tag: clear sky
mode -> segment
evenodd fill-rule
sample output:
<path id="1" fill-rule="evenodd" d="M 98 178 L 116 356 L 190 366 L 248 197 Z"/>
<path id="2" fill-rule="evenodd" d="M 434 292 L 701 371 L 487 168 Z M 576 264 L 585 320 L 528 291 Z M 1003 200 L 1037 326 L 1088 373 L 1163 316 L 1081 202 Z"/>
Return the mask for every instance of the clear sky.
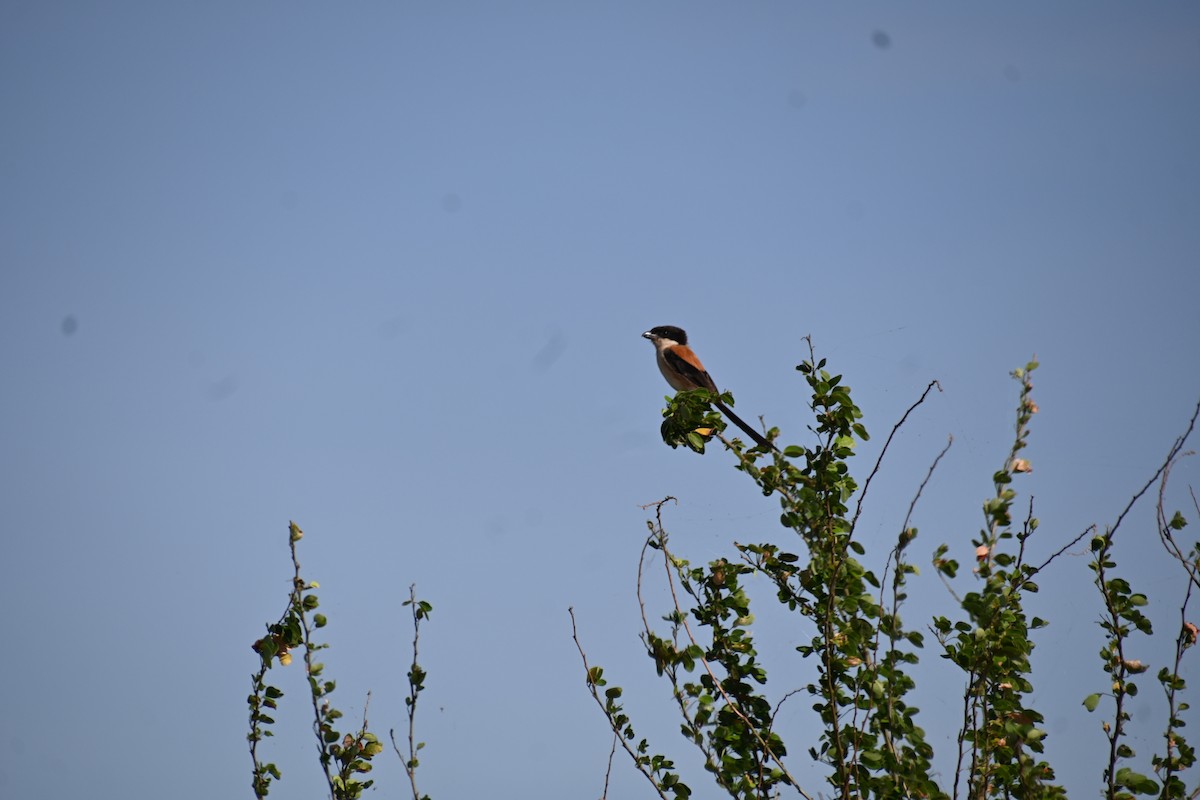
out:
<path id="1" fill-rule="evenodd" d="M 919 563 L 942 541 L 968 562 L 991 477 L 1009 448 L 1017 388 L 1006 373 L 1038 354 L 1030 474 L 1016 488 L 1037 497 L 1038 555 L 1051 554 L 1089 524 L 1110 522 L 1161 461 L 1200 397 L 1200 10 L 1196 3 L 914 4 L 703 3 L 8 3 L 0 4 L 0 629 L 0 796 L 250 798 L 245 705 L 263 624 L 281 613 L 288 589 L 287 520 L 302 525 L 304 571 L 322 584 L 336 702 L 353 719 L 370 688 L 373 726 L 401 726 L 409 629 L 401 603 L 411 582 L 436 608 L 424 632 L 423 789 L 435 797 L 599 797 L 610 737 L 584 686 L 566 610 L 574 605 L 590 658 L 626 687 L 634 721 L 712 797 L 640 645 L 633 585 L 648 503 L 671 493 L 681 501 L 665 517 L 679 554 L 698 562 L 728 554 L 730 541 L 784 540 L 775 501 L 761 498 L 717 447 L 704 458 L 665 447 L 657 436 L 665 384 L 640 333 L 655 324 L 682 325 L 743 416 L 782 427 L 784 442 L 811 443 L 800 363 L 806 334 L 852 388 L 874 435 L 857 466 L 864 475 L 889 429 L 932 378 L 944 387 L 914 416 L 876 482 L 862 534 L 876 569 L 928 464 L 950 434 L 956 441 L 917 512 Z M 1077 797 L 1099 790 L 1101 731 L 1079 702 L 1105 686 L 1086 555 L 1068 554 L 1043 581 L 1036 611 L 1053 623 L 1040 637 L 1033 677 L 1059 775 Z M 1174 640 L 1182 585 L 1160 552 L 1149 502 L 1127 520 L 1117 555 L 1167 640 Z M 298 666 L 271 675 L 289 694 L 268 754 L 285 772 L 272 798 L 322 797 Z M 949 752 L 958 686 L 931 642 L 921 719 L 934 746 Z M 791 621 L 767 649 L 779 694 L 808 680 L 789 648 L 811 633 Z M 823 789 L 806 755 L 814 727 L 798 701 L 788 722 L 796 773 Z M 926 569 L 906 614 L 913 628 L 949 606 L 946 592 Z M 397 759 L 379 757 L 380 798 L 405 793 Z M 649 796 L 641 778 L 618 761 L 612 796 Z M 1175 506 L 1200 476 L 1194 458 L 1175 471 Z M 1159 690 L 1148 675 L 1134 717 L 1160 711 Z M 1132 743 L 1147 756 L 1161 742 L 1158 717 Z"/>

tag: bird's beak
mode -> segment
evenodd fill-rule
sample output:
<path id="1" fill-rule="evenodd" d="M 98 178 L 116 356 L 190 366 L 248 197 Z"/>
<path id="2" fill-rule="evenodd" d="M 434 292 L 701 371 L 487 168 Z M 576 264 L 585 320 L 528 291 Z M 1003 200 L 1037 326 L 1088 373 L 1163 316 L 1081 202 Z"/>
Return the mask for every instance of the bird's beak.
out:
<path id="1" fill-rule="evenodd" d="M 648 331 L 641 334 L 642 338 L 645 338 L 649 340 L 653 340 L 656 338 L 652 332 Z"/>

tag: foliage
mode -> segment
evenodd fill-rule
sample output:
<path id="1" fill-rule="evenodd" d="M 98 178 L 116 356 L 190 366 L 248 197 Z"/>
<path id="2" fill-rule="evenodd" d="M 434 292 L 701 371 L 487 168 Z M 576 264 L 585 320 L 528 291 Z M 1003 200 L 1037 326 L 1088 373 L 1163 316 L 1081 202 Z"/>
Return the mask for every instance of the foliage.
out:
<path id="1" fill-rule="evenodd" d="M 1021 384 L 1014 444 L 1002 468 L 993 475 L 995 495 L 983 504 L 986 526 L 972 543 L 977 548 L 974 572 L 983 583 L 979 591 L 968 592 L 959 603 L 967 618 L 953 623 L 945 617 L 937 617 L 932 624 L 945 656 L 966 675 L 966 689 L 963 696 L 963 723 L 957 737 L 958 753 L 954 790 L 956 796 L 965 758 L 969 756 L 967 795 L 971 797 L 1065 797 L 1065 791 L 1053 783 L 1054 771 L 1035 755 L 1044 752 L 1043 715 L 1025 702 L 1032 689 L 1030 656 L 1035 646 L 1028 633 L 1048 624 L 1042 619 L 1027 619 L 1023 609 L 1024 595 L 1039 591 L 1033 578 L 1054 559 L 1036 567 L 1026 561 L 1026 543 L 1039 525 L 1031 506 L 1020 531 L 1014 533 L 1012 507 L 1016 492 L 1011 486 L 1014 476 L 1031 471 L 1028 462 L 1017 455 L 1027 446 L 1028 425 L 1037 408 L 1032 399 L 1032 374 L 1038 365 L 1032 362 L 1012 374 Z M 953 578 L 958 565 L 944 558 L 949 546 L 942 544 L 935 553 L 934 566 L 942 575 Z M 1015 539 L 1017 552 L 1009 552 Z"/>
<path id="2" fill-rule="evenodd" d="M 293 662 L 292 651 L 301 649 L 314 717 L 313 728 L 318 747 L 318 759 L 324 773 L 332 800 L 357 800 L 375 782 L 357 777 L 373 770 L 372 760 L 384 749 L 378 737 L 369 731 L 367 712 L 371 696 L 368 692 L 361 725 L 355 730 L 343 733 L 338 730 L 337 721 L 344 715 L 331 704 L 330 696 L 336 688 L 335 681 L 324 678 L 324 664 L 314 661 L 314 655 L 329 645 L 314 641 L 315 631 L 326 626 L 327 618 L 315 610 L 319 607 L 318 582 L 303 579 L 297 553 L 297 545 L 305 534 L 293 521 L 289 526 L 289 543 L 293 568 L 292 588 L 285 611 L 278 621 L 267 625 L 267 634 L 252 645 L 260 660 L 260 668 L 252 677 L 253 690 L 248 699 L 250 711 L 250 752 L 253 764 L 252 787 L 257 798 L 267 797 L 272 781 L 282 778 L 276 763 L 260 761 L 258 745 L 273 733 L 269 727 L 276 721 L 266 712 L 275 710 L 284 694 L 279 688 L 266 682 L 266 673 L 276 665 L 287 667 Z M 411 747 L 417 695 L 424 689 L 425 672 L 416 663 L 418 623 L 429 616 L 433 606 L 416 598 L 414 589 L 410 586 L 410 600 L 403 605 L 413 607 L 414 631 L 413 647 L 414 659 L 409 672 L 410 696 L 406 700 L 409 710 L 409 741 Z M 422 745 L 416 747 L 405 764 L 411 781 L 414 800 L 427 800 L 418 794 L 415 780 L 416 752 Z"/>
<path id="3" fill-rule="evenodd" d="M 667 401 L 662 428 L 664 442 L 702 453 L 713 438 L 721 442 L 764 495 L 778 498 L 781 525 L 793 535 L 784 541 L 734 545 L 735 555 L 695 567 L 671 551 L 658 502 L 639 567 L 638 596 L 643 608 L 643 643 L 659 675 L 668 682 L 682 719 L 681 730 L 718 786 L 733 798 L 769 798 L 793 791 L 805 798 L 827 794 L 800 786 L 788 765 L 790 751 L 775 723 L 782 705 L 798 693 L 809 695 L 819 728 L 806 752 L 823 766 L 830 795 L 841 798 L 1054 798 L 1067 796 L 1043 755 L 1046 736 L 1041 712 L 1031 704 L 1033 633 L 1048 623 L 1024 612 L 1027 596 L 1038 591 L 1037 576 L 1071 547 L 1092 533 L 1098 582 L 1108 614 L 1101 627 L 1112 637 L 1102 654 L 1113 681 L 1116 724 L 1108 727 L 1113 755 L 1104 777 L 1109 798 L 1159 791 L 1159 783 L 1116 763 L 1134 754 L 1121 739 L 1129 712 L 1122 700 L 1137 690 L 1130 676 L 1145 668 L 1123 654 L 1132 631 L 1152 632 L 1138 609 L 1146 600 L 1112 572 L 1111 537 L 1088 528 L 1039 565 L 1029 562 L 1026 545 L 1038 528 L 1031 501 L 1020 523 L 1016 520 L 1014 479 L 1033 469 L 1022 455 L 1037 406 L 1032 398 L 1034 361 L 1012 373 L 1020 386 L 1014 441 L 1000 470 L 993 474 L 994 494 L 983 503 L 984 525 L 975 540 L 974 588 L 959 596 L 952 587 L 960 568 L 943 543 L 933 554 L 934 569 L 950 590 L 957 610 L 929 621 L 942 656 L 962 673 L 961 716 L 953 780 L 939 785 L 932 770 L 933 748 L 909 700 L 924 645 L 923 627 L 908 627 L 901 616 L 908 581 L 919 572 L 907 557 L 918 530 L 909 524 L 915 505 L 946 450 L 938 454 L 917 491 L 895 542 L 877 569 L 855 533 L 865 500 L 893 437 L 938 384 L 932 382 L 893 429 L 861 487 L 849 469 L 858 444 L 869 438 L 848 386 L 811 352 L 810 357 L 797 367 L 809 387 L 813 442 L 772 452 L 724 437 L 725 422 L 713 408 L 715 396 L 703 390 L 681 392 Z M 752 629 L 751 575 L 769 579 L 775 601 L 809 633 L 795 651 L 814 665 L 815 679 L 791 691 L 771 693 Z M 1170 705 L 1166 753 L 1153 758 L 1166 797 L 1190 796 L 1179 774 L 1194 764 L 1194 753 L 1183 739 L 1181 654 L 1198 632 L 1185 621 L 1175 666 L 1158 674 Z M 620 741 L 635 740 L 630 716 L 618 702 L 623 690 L 606 684 L 602 667 L 590 665 L 576 634 L 589 688 Z M 644 739 L 627 751 L 661 797 L 681 796 L 682 774 Z M 662 617 L 668 629 L 658 633 L 647 620 L 642 590 L 646 563 L 650 555 L 661 558 L 672 603 Z M 1200 588 L 1200 544 L 1187 555 L 1176 555 Z M 1160 513 L 1164 545 L 1187 521 Z M 1152 481 L 1164 476 L 1193 426 L 1189 425 Z M 1084 702 L 1090 711 L 1100 702 L 1095 694 Z"/>
<path id="4" fill-rule="evenodd" d="M 1100 624 L 1106 638 L 1099 655 L 1110 682 L 1110 691 L 1091 693 L 1082 703 L 1089 712 L 1095 712 L 1104 697 L 1112 699 L 1112 717 L 1101 723 L 1110 748 L 1104 772 L 1105 796 L 1113 800 L 1128 800 L 1139 794 L 1170 798 L 1197 797 L 1200 789 L 1188 789 L 1178 773 L 1195 765 L 1195 754 L 1182 732 L 1185 723 L 1181 715 L 1190 706 L 1179 697 L 1187 685 L 1179 671 L 1184 652 L 1196 642 L 1198 628 L 1186 618 L 1192 590 L 1200 586 L 1200 543 L 1194 544 L 1186 555 L 1174 538 L 1187 525 L 1187 519 L 1177 510 L 1168 521 L 1164 505 L 1168 476 L 1193 426 L 1177 440 L 1163 466 L 1133 498 L 1111 527 L 1091 539 L 1092 571 L 1105 608 Z M 1113 550 L 1116 533 L 1135 501 L 1157 482 L 1160 486 L 1157 507 L 1158 533 L 1166 551 L 1182 567 L 1189 580 L 1180 607 L 1181 630 L 1177 638 L 1172 666 L 1160 669 L 1156 677 L 1167 699 L 1166 752 L 1153 754 L 1150 764 L 1162 783 L 1121 763 L 1137 756 L 1128 741 L 1129 701 L 1139 693 L 1136 677 L 1146 672 L 1150 665 L 1132 655 L 1139 645 L 1133 634 L 1153 635 L 1152 621 L 1141 611 L 1149 602 L 1145 594 L 1134 592 L 1128 580 L 1113 573 L 1117 566 Z M 1193 505 L 1198 515 L 1200 508 L 1193 493 Z"/>
<path id="5" fill-rule="evenodd" d="M 1100 658 L 1108 689 L 1088 694 L 1081 703 L 1090 714 L 1101 710 L 1108 753 L 1100 780 L 1108 800 L 1155 794 L 1162 798 L 1198 798 L 1200 786 L 1186 782 L 1197 756 L 1185 737 L 1183 658 L 1200 634 L 1187 615 L 1193 589 L 1200 589 L 1200 542 L 1187 547 L 1176 539 L 1189 523 L 1181 512 L 1166 513 L 1166 483 L 1200 414 L 1200 403 L 1158 470 L 1103 533 L 1091 525 L 1038 565 L 1028 559 L 1027 544 L 1039 527 L 1031 498 L 1023 515 L 1015 514 L 1015 479 L 1033 469 L 1023 455 L 1038 406 L 1031 397 L 1036 360 L 1011 373 L 1020 386 L 1014 440 L 982 506 L 984 523 L 975 539 L 970 591 L 957 593 L 961 568 L 944 543 L 933 552 L 933 567 L 954 600 L 954 610 L 913 628 L 900 613 L 918 568 L 908 557 L 919 530 L 910 524 L 915 507 L 951 443 L 933 458 L 889 551 L 871 554 L 855 536 L 866 498 L 894 437 L 938 384 L 933 381 L 894 426 L 861 486 L 850 470 L 858 445 L 870 438 L 849 387 L 812 352 L 797 368 L 809 387 L 812 443 L 774 449 L 725 438 L 726 424 L 713 405 L 733 406 L 733 397 L 694 389 L 669 398 L 662 426 L 664 442 L 702 454 L 715 438 L 734 456 L 735 467 L 780 504 L 779 522 L 791 535 L 783 542 L 734 543 L 733 554 L 696 567 L 672 551 L 663 519 L 665 500 L 657 502 L 639 562 L 637 588 L 645 652 L 669 687 L 682 721 L 679 729 L 719 788 L 733 798 L 758 800 L 793 792 L 804 798 L 1065 798 L 1044 755 L 1043 714 L 1032 704 L 1034 633 L 1049 623 L 1025 612 L 1028 596 L 1038 591 L 1037 577 L 1069 549 L 1090 536 L 1093 573 L 1102 608 Z M 328 645 L 314 641 L 315 631 L 325 626 L 314 583 L 302 579 L 296 549 L 303 534 L 293 522 L 288 529 L 294 576 L 285 612 L 253 646 L 261 659 L 248 697 L 253 790 L 262 799 L 282 772 L 259 756 L 283 692 L 265 679 L 270 668 L 291 664 L 293 651 L 302 650 L 321 765 L 333 800 L 360 798 L 374 781 L 361 779 L 383 748 L 364 715 L 357 730 L 341 733 L 330 697 L 336 687 L 313 656 Z M 1158 483 L 1157 528 L 1163 548 L 1187 576 L 1173 661 L 1155 674 L 1166 703 L 1165 747 L 1140 765 L 1130 742 L 1131 703 L 1150 664 L 1138 655 L 1154 628 L 1144 610 L 1149 599 L 1116 570 L 1115 537 L 1132 506 Z M 582 661 L 587 687 L 613 732 L 604 795 L 619 746 L 662 799 L 688 800 L 694 792 L 681 767 L 636 732 L 620 686 L 609 685 L 603 667 L 589 662 L 571 609 L 572 635 Z M 953 774 L 947 786 L 933 768 L 934 749 L 911 702 L 927 630 L 933 633 L 942 659 L 961 673 L 961 722 L 954 737 Z M 753 579 L 766 579 L 774 603 L 804 632 L 794 651 L 811 665 L 812 680 L 786 691 L 768 690 L 768 671 L 755 635 Z M 412 659 L 407 675 L 407 753 L 391 729 L 392 746 L 407 772 L 413 800 L 429 800 L 417 789 L 416 709 L 428 675 L 418 662 L 420 628 L 433 609 L 410 588 Z M 819 727 L 802 744 L 828 785 L 828 792 L 804 788 L 789 765 L 796 756 L 777 724 L 785 702 L 806 694 Z M 648 566 L 660 561 L 671 602 L 662 617 L 666 630 L 651 625 L 643 592 Z"/>
<path id="6" fill-rule="evenodd" d="M 424 669 L 418 664 L 420 623 L 429 618 L 432 611 L 432 605 L 417 598 L 415 592 L 415 585 L 409 585 L 409 599 L 402 604 L 411 609 L 413 626 L 412 659 L 407 675 L 409 694 L 405 699 L 408 721 L 407 741 L 408 747 L 407 758 L 402 754 L 396 740 L 394 728 L 389 731 L 395 751 L 403 763 L 407 775 L 414 800 L 428 800 L 428 796 L 420 794 L 416 782 L 416 771 L 419 764 L 417 753 L 426 746 L 424 742 L 415 742 L 415 718 L 419 695 L 425 690 L 424 682 L 427 675 Z"/>

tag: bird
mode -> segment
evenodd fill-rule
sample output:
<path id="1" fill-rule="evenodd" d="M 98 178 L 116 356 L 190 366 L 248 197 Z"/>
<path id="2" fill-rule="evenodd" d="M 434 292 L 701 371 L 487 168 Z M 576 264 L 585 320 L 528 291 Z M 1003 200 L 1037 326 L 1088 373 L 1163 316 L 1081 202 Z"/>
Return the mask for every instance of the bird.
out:
<path id="1" fill-rule="evenodd" d="M 712 378 L 696 354 L 689 346 L 686 331 L 676 326 L 662 324 L 643 333 L 642 337 L 649 340 L 655 347 L 657 364 L 661 373 L 671 387 L 677 391 L 685 391 L 704 388 L 716 396 L 720 394 Z M 740 418 L 718 398 L 714 397 L 713 402 L 722 413 L 764 449 L 777 450 L 774 445 Z"/>

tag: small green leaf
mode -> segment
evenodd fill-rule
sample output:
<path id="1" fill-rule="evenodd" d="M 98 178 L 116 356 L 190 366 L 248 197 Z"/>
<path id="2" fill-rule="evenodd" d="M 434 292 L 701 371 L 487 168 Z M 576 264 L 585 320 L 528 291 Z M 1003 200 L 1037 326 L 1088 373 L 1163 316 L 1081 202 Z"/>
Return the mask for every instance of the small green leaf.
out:
<path id="1" fill-rule="evenodd" d="M 1097 707 L 1101 697 L 1100 693 L 1093 693 L 1084 699 L 1083 704 L 1089 712 L 1093 712 Z"/>

